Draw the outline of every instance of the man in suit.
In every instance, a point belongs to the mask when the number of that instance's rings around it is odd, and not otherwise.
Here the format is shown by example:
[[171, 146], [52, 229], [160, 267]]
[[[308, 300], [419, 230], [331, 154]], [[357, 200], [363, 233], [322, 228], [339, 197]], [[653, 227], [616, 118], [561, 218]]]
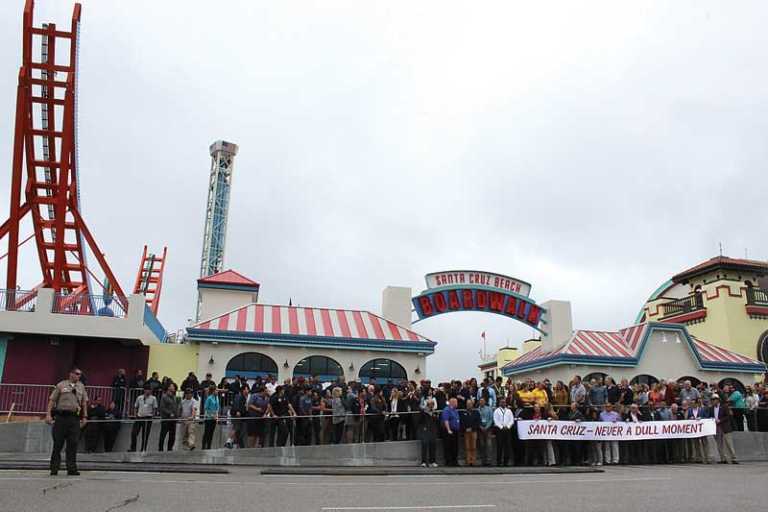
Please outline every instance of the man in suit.
[[714, 394], [712, 397], [711, 417], [715, 419], [717, 427], [715, 437], [721, 465], [729, 462], [732, 464], [737, 464], [735, 453], [732, 440], [733, 424], [731, 411], [726, 404], [722, 404], [718, 395]]
[[[689, 451], [693, 461], [701, 463], [711, 463], [709, 456], [709, 448], [708, 437], [703, 436], [686, 440], [688, 441]], [[700, 420], [709, 418], [709, 413], [708, 409], [702, 406], [700, 399], [696, 399], [692, 403], [688, 410], [686, 419], [691, 420]]]
[[[621, 461], [624, 463], [637, 464], [641, 464], [645, 463], [643, 450], [643, 446], [640, 441], [625, 441], [621, 443], [626, 446], [626, 450], [627, 460]], [[629, 408], [629, 410], [624, 416], [624, 420], [628, 423], [640, 423], [648, 420], [648, 418], [640, 412], [639, 407], [636, 403], [632, 403]]]

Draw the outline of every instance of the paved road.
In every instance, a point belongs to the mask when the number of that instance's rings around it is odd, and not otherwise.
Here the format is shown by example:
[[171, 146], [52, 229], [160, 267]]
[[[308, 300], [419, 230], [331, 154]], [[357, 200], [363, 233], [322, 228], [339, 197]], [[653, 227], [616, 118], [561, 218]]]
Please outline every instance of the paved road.
[[80, 477], [50, 477], [41, 471], [0, 471], [0, 512], [40, 511], [115, 512], [276, 511], [280, 512], [385, 511], [478, 511], [482, 512], [533, 511], [630, 511], [662, 510], [666, 512], [689, 511], [764, 511], [768, 505], [768, 462], [734, 466], [701, 466], [611, 467], [601, 474], [458, 476], [433, 475], [398, 477], [323, 477], [263, 476], [255, 469], [236, 469], [231, 475], [209, 475], [129, 473], [85, 473]]

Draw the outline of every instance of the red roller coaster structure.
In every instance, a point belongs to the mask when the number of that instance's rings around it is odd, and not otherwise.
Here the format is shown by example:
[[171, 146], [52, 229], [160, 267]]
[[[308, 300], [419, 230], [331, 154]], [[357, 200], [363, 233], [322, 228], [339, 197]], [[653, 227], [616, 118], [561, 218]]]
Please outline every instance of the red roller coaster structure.
[[[62, 297], [62, 301], [71, 304], [79, 303], [78, 309], [85, 314], [93, 314], [88, 297], [94, 293], [90, 277], [96, 277], [88, 266], [87, 257], [88, 252], [94, 256], [104, 276], [104, 287], [126, 308], [126, 297], [81, 214], [78, 186], [77, 117], [77, 74], [81, 4], [75, 4], [70, 27], [65, 31], [50, 23], [35, 28], [33, 22], [34, 0], [26, 0], [23, 17], [22, 65], [18, 77], [9, 218], [0, 227], [0, 238], [8, 237], [6, 289], [16, 290], [19, 265], [19, 246], [34, 237], [43, 281], [27, 293], [8, 298], [18, 306], [31, 299], [40, 287], [51, 288]], [[149, 295], [148, 305], [156, 314], [165, 257], [164, 251], [161, 266], [150, 265], [148, 285], [133, 292]], [[32, 220], [33, 234], [20, 242], [20, 223], [29, 214]], [[143, 259], [137, 281], [142, 280], [145, 264]], [[34, 58], [33, 49], [40, 47], [39, 61]]]

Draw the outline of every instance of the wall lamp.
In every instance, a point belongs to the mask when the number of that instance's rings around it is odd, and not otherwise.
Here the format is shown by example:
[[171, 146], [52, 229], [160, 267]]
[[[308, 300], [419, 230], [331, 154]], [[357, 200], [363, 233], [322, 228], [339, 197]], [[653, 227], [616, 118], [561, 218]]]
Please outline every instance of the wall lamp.
[[418, 365], [414, 371], [414, 373], [419, 374], [421, 373], [420, 367]]
[[289, 364], [287, 360], [288, 359], [286, 359], [283, 365], [283, 367], [287, 369], [288, 367], [289, 369]]
[[211, 355], [208, 362], [209, 365], [213, 365], [215, 363], [213, 355]]
[[350, 363], [349, 368], [348, 366], [349, 371], [354, 371], [354, 364], [352, 363]]

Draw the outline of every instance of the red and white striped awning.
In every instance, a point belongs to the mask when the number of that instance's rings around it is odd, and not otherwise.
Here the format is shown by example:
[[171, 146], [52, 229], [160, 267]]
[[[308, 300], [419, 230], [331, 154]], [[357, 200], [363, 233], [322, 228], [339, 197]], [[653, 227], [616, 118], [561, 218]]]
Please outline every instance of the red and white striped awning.
[[714, 363], [726, 363], [747, 364], [751, 364], [755, 362], [753, 359], [712, 344], [702, 341], [697, 338], [692, 336], [694, 344], [702, 360]]
[[252, 334], [284, 335], [341, 338], [355, 340], [368, 340], [410, 342], [432, 342], [413, 331], [367, 311], [318, 308], [255, 304], [251, 304], [194, 325], [192, 329], [204, 329], [241, 332]]
[[[649, 329], [657, 328], [646, 323], [642, 323], [616, 331], [577, 330], [564, 345], [553, 351], [546, 351], [540, 346], [522, 355], [508, 364], [505, 368], [527, 368], [541, 364], [545, 364], [560, 357], [569, 357], [572, 362], [574, 357], [583, 358], [586, 363], [593, 359], [604, 360], [610, 358], [620, 364], [622, 359], [630, 363], [638, 358], [641, 344]], [[762, 363], [743, 355], [713, 344], [702, 341], [688, 334], [687, 329], [685, 334], [696, 351], [703, 365], [744, 365], [745, 370], [761, 367]]]
[[625, 358], [632, 357], [634, 352], [626, 342], [625, 338], [618, 332], [578, 330], [567, 344], [563, 353], [573, 355], [580, 355], [598, 357]]

